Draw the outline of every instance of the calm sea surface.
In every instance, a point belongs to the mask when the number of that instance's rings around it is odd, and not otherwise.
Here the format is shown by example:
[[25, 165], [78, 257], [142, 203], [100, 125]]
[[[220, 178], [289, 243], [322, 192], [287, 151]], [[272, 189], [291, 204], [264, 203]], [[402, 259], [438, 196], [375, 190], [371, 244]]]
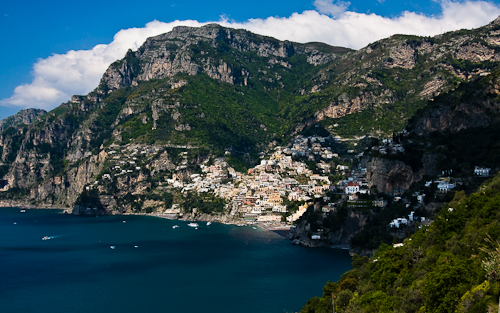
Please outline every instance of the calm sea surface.
[[[60, 214], [54, 210], [26, 210], [25, 214], [14, 208], [0, 208], [0, 312], [208, 312], [227, 313], [266, 312], [298, 312], [311, 296], [322, 296], [322, 287], [328, 280], [337, 281], [342, 273], [351, 268], [348, 252], [344, 250], [299, 247], [273, 233], [249, 226], [243, 227], [201, 223], [199, 229], [189, 228], [185, 222], [142, 216], [122, 216], [78, 217]], [[51, 236], [51, 240], [41, 240], [45, 236]]]

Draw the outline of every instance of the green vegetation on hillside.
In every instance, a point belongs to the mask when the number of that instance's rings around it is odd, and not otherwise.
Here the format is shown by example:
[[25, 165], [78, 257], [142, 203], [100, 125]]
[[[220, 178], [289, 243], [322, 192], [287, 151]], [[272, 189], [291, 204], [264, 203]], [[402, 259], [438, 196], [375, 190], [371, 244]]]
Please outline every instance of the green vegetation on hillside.
[[323, 289], [323, 296], [310, 299], [302, 309], [302, 313], [332, 312], [332, 293], [335, 297], [337, 312], [440, 312], [496, 312], [500, 289], [500, 277], [497, 273], [500, 266], [500, 241], [496, 241], [500, 234], [500, 175], [497, 176], [467, 198], [463, 192], [457, 193], [453, 201], [443, 207], [430, 226], [425, 226], [412, 236], [404, 241], [404, 245], [400, 247], [385, 245], [379, 247], [372, 259], [353, 256], [353, 270], [346, 272], [338, 282], [328, 282]]

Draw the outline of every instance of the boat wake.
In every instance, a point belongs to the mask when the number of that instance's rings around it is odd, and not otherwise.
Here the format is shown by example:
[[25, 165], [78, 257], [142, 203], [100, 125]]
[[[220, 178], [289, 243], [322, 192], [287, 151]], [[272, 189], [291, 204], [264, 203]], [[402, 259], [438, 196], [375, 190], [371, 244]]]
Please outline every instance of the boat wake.
[[63, 235], [56, 235], [52, 236], [46, 236], [42, 237], [42, 240], [48, 240], [58, 238], [63, 237]]

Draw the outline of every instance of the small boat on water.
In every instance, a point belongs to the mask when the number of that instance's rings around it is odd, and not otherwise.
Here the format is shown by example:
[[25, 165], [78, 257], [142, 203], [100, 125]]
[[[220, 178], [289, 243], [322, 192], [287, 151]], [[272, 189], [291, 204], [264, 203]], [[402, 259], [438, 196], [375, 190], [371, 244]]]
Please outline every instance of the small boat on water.
[[27, 211], [25, 209], [21, 209], [20, 212], [21, 213], [25, 213]]
[[207, 224], [205, 225], [210, 226], [211, 224], [211, 222], [207, 222]]
[[188, 226], [196, 228], [199, 226], [197, 223], [192, 223], [194, 222], [187, 224]]
[[180, 227], [178, 225], [174, 225], [172, 228], [175, 229]]
[[44, 240], [48, 240], [52, 238], [48, 236], [47, 236], [45, 236], [41, 239]]
[[115, 249], [115, 246], [110, 246], [111, 249]]

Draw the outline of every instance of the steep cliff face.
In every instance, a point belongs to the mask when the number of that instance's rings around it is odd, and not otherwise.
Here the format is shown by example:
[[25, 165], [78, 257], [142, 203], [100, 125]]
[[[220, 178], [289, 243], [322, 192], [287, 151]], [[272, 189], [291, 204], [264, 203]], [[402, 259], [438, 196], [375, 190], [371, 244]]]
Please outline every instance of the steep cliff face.
[[[215, 24], [212, 24], [197, 28], [179, 26], [174, 28], [171, 32], [154, 37], [148, 38], [141, 48], [135, 52], [129, 51], [124, 59], [116, 62], [106, 71], [99, 87], [106, 92], [129, 86], [135, 86], [141, 81], [174, 77], [178, 73], [184, 73], [189, 75], [206, 74], [211, 78], [230, 84], [240, 84], [247, 85], [249, 77], [257, 74], [239, 65], [238, 59], [228, 59], [225, 55], [237, 56], [235, 52], [240, 52], [237, 58], [254, 55], [258, 57], [267, 59], [268, 64], [292, 68], [292, 64], [284, 59], [297, 55], [303, 55], [307, 57], [307, 62], [315, 66], [328, 63], [336, 58], [336, 53], [324, 53], [314, 48], [314, 46], [282, 41], [271, 38], [253, 34], [242, 30], [227, 29]], [[346, 52], [349, 50], [337, 48], [338, 51]]]
[[9, 127], [16, 127], [20, 124], [29, 125], [33, 123], [38, 117], [48, 112], [41, 109], [25, 109], [20, 111], [14, 115], [0, 120], [0, 134]]
[[368, 215], [358, 212], [354, 211], [350, 211], [348, 215], [341, 228], [330, 233], [328, 237], [329, 243], [333, 245], [342, 245], [349, 244], [353, 236], [363, 228], [366, 224], [368, 220]]
[[392, 193], [396, 191], [407, 191], [413, 183], [421, 180], [424, 172], [423, 169], [415, 173], [410, 166], [401, 161], [382, 158], [371, 158], [369, 161], [363, 164], [366, 168], [367, 172], [367, 179], [371, 182], [372, 186], [376, 186], [378, 191], [384, 193]]
[[332, 246], [346, 248], [350, 248], [351, 254], [356, 253], [360, 255], [372, 255], [374, 251], [368, 250], [363, 251], [359, 250], [353, 250], [350, 246], [351, 239], [359, 232], [361, 231], [368, 221], [370, 216], [369, 214], [364, 214], [361, 212], [351, 210], [348, 213], [343, 222], [339, 228], [329, 230], [326, 234], [322, 234], [322, 239], [312, 239], [312, 235], [317, 233], [315, 230], [311, 229], [311, 225], [307, 221], [303, 220], [296, 224], [289, 234], [288, 239], [292, 240], [292, 243], [310, 247], [330, 247]]
[[414, 132], [421, 136], [436, 132], [448, 131], [454, 133], [471, 128], [486, 127], [496, 124], [500, 119], [500, 103], [499, 99], [500, 91], [500, 80], [497, 70], [492, 73], [485, 73], [480, 78], [460, 86], [456, 93], [438, 98], [426, 108], [424, 112], [413, 119], [414, 121], [411, 125]]
[[[348, 53], [333, 61], [328, 67], [316, 74], [331, 83], [321, 88], [323, 100], [330, 103], [315, 114], [315, 118], [341, 136], [357, 136], [369, 133], [377, 136], [390, 134], [395, 131], [400, 131], [405, 127], [406, 121], [430, 100], [434, 99], [441, 94], [455, 89], [459, 83], [485, 75], [492, 69], [497, 68], [500, 55], [497, 51], [500, 40], [500, 27], [498, 19], [480, 29], [455, 31], [429, 38], [397, 35], [390, 38], [381, 40], [355, 52]], [[464, 115], [475, 112], [463, 111]], [[432, 124], [440, 121], [431, 121]], [[443, 110], [444, 115], [449, 114]]]

